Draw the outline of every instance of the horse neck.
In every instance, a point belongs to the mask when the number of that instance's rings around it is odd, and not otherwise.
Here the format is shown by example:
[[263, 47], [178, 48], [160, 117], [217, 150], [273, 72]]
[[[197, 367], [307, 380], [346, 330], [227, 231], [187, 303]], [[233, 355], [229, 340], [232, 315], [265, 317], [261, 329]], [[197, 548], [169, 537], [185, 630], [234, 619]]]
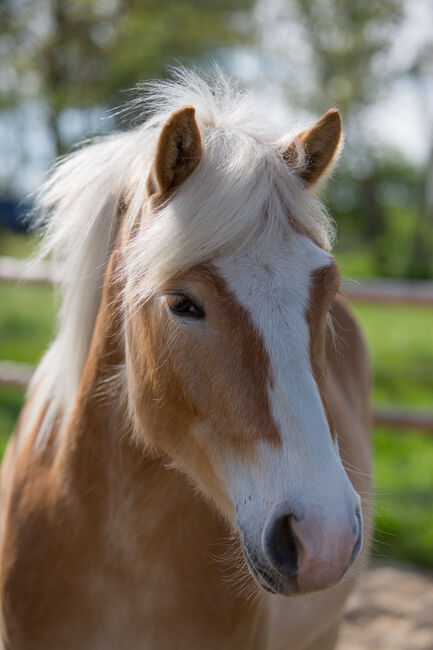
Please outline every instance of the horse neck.
[[[49, 507], [54, 511], [52, 520], [61, 522], [61, 534], [71, 539], [69, 564], [72, 572], [77, 561], [75, 553], [83, 560], [88, 584], [102, 586], [105, 596], [95, 600], [95, 609], [102, 608], [105, 616], [121, 621], [116, 608], [122, 602], [132, 618], [157, 639], [148, 646], [153, 648], [160, 636], [158, 626], [170, 621], [168, 635], [174, 638], [166, 647], [177, 647], [179, 638], [185, 638], [185, 624], [195, 640], [190, 647], [203, 647], [196, 637], [215, 639], [213, 647], [226, 647], [226, 641], [236, 635], [238, 648], [264, 647], [264, 643], [252, 646], [251, 639], [259, 638], [261, 600], [248, 598], [257, 588], [249, 576], [244, 562], [239, 561], [240, 547], [236, 540], [229, 540], [229, 529], [179, 470], [167, 468], [167, 459], [153, 455], [133, 442], [132, 433], [115, 398], [101, 399], [101, 390], [113, 369], [125, 362], [116, 299], [119, 289], [112, 281], [109, 268], [92, 341], [73, 411], [63, 435], [56, 439], [54, 431], [49, 445], [42, 451], [44, 468], [43, 475]], [[234, 581], [243, 583], [245, 591], [233, 585]]]

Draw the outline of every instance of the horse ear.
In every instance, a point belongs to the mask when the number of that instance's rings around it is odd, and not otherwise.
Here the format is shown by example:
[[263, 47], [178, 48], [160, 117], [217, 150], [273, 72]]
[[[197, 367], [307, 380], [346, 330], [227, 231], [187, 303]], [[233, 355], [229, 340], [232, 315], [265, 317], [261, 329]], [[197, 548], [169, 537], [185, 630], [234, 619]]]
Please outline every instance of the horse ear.
[[173, 113], [162, 129], [158, 142], [156, 155], [149, 176], [147, 183], [149, 195], [157, 194], [162, 198], [175, 189], [188, 177], [197, 166], [201, 158], [202, 152], [202, 144], [200, 132], [195, 117], [195, 109], [190, 106], [186, 106]]
[[330, 170], [338, 155], [343, 140], [341, 116], [338, 110], [334, 108], [329, 110], [309, 129], [300, 133], [282, 155], [287, 162], [298, 167], [298, 175], [308, 189], [322, 178], [326, 171]]

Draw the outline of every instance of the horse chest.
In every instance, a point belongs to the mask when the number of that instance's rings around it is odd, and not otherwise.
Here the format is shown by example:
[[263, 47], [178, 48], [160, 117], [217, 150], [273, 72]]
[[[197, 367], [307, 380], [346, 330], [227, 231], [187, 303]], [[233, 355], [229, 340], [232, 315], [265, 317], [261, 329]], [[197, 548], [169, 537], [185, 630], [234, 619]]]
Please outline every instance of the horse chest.
[[[23, 471], [16, 474], [11, 492], [11, 506], [5, 519], [6, 534], [1, 556], [2, 596], [5, 634], [14, 650], [76, 650], [147, 649], [151, 650], [207, 648], [256, 650], [263, 648], [256, 633], [251, 634], [257, 612], [234, 593], [220, 563], [209, 559], [226, 531], [221, 523], [178, 477], [177, 494], [187, 491], [184, 495], [194, 513], [187, 514], [179, 503], [176, 514], [165, 512], [162, 503], [155, 504], [153, 515], [145, 506], [146, 483], [131, 497], [132, 483], [128, 480], [116, 482], [116, 496], [107, 492], [104, 515], [98, 517], [82, 505], [77, 508], [77, 496], [70, 493], [66, 499], [58, 495], [53, 499], [50, 473], [44, 472], [45, 480], [37, 484], [35, 464], [22, 459]], [[143, 504], [142, 512], [130, 507], [132, 502]], [[199, 537], [193, 523], [198, 519], [202, 533]]]

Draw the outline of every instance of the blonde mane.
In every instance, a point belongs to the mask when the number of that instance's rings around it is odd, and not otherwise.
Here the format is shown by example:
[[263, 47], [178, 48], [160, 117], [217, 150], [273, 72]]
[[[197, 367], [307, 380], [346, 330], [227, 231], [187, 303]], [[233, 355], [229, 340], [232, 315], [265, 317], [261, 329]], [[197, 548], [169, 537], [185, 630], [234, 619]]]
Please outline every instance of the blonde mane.
[[[107, 264], [117, 235], [116, 214], [120, 198], [128, 206], [125, 215], [127, 231], [140, 224], [124, 253], [125, 284], [128, 298], [138, 302], [148, 299], [164, 279], [198, 263], [239, 249], [255, 251], [272, 246], [276, 238], [289, 236], [294, 225], [309, 233], [323, 248], [330, 249], [333, 236], [333, 224], [320, 202], [303, 188], [297, 177], [295, 165], [288, 167], [281, 154], [293, 138], [274, 131], [256, 112], [252, 97], [241, 91], [218, 70], [214, 70], [211, 81], [190, 70], [175, 70], [171, 81], [146, 83], [141, 87], [142, 95], [131, 107], [148, 115], [141, 125], [129, 131], [98, 139], [60, 161], [37, 195], [38, 224], [44, 229], [40, 258], [50, 254], [62, 271], [57, 279], [62, 299], [57, 336], [38, 367], [31, 384], [32, 408], [36, 414], [49, 402], [39, 440], [41, 444], [59, 412], [65, 422], [73, 405], [90, 344], [99, 307]], [[166, 205], [152, 215], [146, 196], [146, 182], [161, 128], [171, 113], [185, 105], [194, 106], [203, 141], [203, 157], [198, 167]], [[302, 150], [297, 162], [302, 165]]]

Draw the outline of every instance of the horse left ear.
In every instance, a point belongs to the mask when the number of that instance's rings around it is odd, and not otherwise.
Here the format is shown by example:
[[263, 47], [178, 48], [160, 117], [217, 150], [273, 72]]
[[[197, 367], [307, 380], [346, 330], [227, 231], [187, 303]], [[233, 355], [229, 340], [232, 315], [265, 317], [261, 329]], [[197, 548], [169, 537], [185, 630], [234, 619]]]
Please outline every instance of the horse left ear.
[[190, 106], [186, 106], [173, 113], [162, 129], [158, 142], [156, 155], [147, 182], [148, 191], [150, 196], [156, 194], [162, 199], [166, 198], [168, 194], [175, 190], [196, 168], [201, 158], [202, 152], [202, 144], [201, 135], [195, 117], [195, 109]]
[[316, 184], [326, 172], [329, 172], [339, 153], [343, 139], [341, 115], [336, 108], [329, 110], [309, 129], [300, 133], [282, 155], [288, 163], [296, 166], [298, 175], [308, 189]]

